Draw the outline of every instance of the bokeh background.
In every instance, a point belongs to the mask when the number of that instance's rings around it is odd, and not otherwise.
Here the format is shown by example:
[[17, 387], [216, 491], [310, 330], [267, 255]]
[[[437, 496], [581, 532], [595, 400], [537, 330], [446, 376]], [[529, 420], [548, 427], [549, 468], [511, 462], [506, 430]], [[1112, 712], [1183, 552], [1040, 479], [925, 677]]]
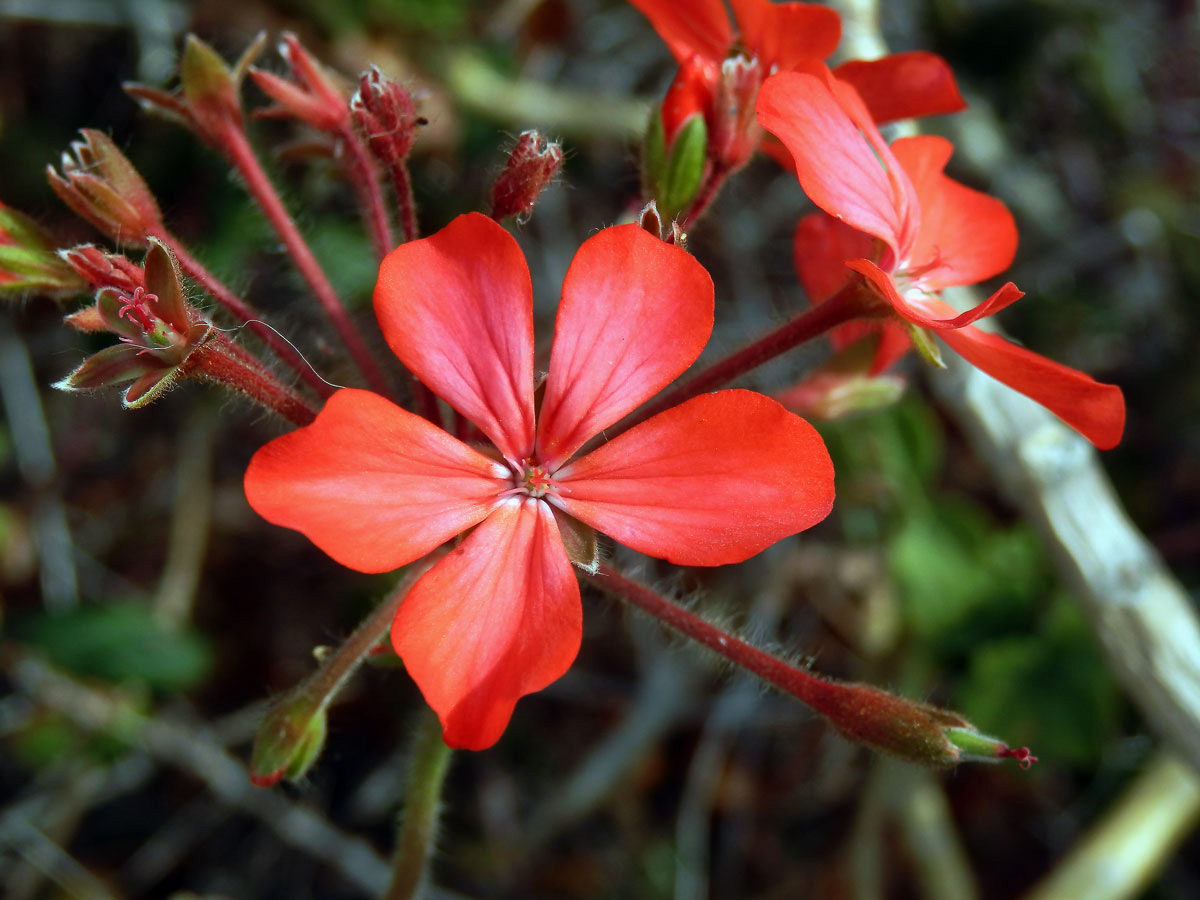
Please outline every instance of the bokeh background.
[[[493, 898], [1015, 898], [1035, 889], [1157, 761], [1160, 743], [1112, 678], [1081, 607], [1057, 578], [1048, 554], [910, 362], [911, 391], [893, 408], [821, 427], [837, 463], [839, 502], [830, 520], [737, 568], [682, 572], [616, 551], [615, 560], [760, 642], [835, 676], [868, 681], [960, 709], [983, 729], [1036, 750], [1036, 768], [969, 766], [933, 776], [848, 745], [793, 700], [770, 693], [601, 597], [587, 595], [581, 658], [562, 681], [524, 702], [496, 748], [454, 758], [434, 870], [435, 896]], [[144, 411], [122, 412], [115, 396], [69, 397], [47, 387], [103, 344], [62, 328], [63, 307], [35, 298], [0, 310], [5, 420], [0, 426], [0, 884], [6, 897], [359, 898], [382, 891], [420, 696], [398, 668], [367, 667], [333, 710], [326, 754], [303, 783], [262, 791], [249, 785], [242, 765], [266, 700], [311, 671], [313, 648], [344, 636], [390, 583], [342, 570], [297, 536], [266, 525], [246, 507], [240, 484], [247, 458], [282, 427], [260, 412], [201, 386], [185, 385]], [[414, 150], [413, 171], [424, 232], [482, 206], [517, 132], [535, 126], [561, 138], [569, 156], [563, 175], [518, 234], [529, 258], [545, 336], [570, 255], [586, 235], [627, 215], [638, 191], [637, 137], [674, 64], [642, 16], [617, 0], [294, 0], [290, 1], [0, 0], [0, 199], [34, 216], [65, 244], [99, 239], [55, 200], [42, 174], [86, 125], [111, 133], [155, 189], [170, 224], [213, 270], [260, 306], [334, 379], [352, 380], [268, 228], [215, 155], [172, 124], [148, 119], [120, 89], [123, 81], [169, 84], [183, 33], [195, 31], [232, 59], [260, 29], [296, 31], [308, 47], [350, 79], [372, 61], [419, 93], [428, 124]], [[1031, 348], [1123, 387], [1130, 413], [1124, 442], [1102, 460], [1132, 518], [1194, 597], [1200, 576], [1200, 43], [1194, 2], [896, 0], [879, 12], [891, 49], [931, 49], [952, 62], [971, 110], [922, 124], [955, 140], [954, 176], [1005, 199], [1017, 217], [1023, 244], [1010, 276], [1029, 296], [1003, 315], [1003, 326]], [[714, 274], [719, 304], [711, 356], [735, 347], [804, 305], [791, 265], [791, 231], [806, 202], [794, 180], [762, 158], [735, 179], [692, 234], [691, 248]], [[342, 295], [368, 316], [374, 262], [337, 169], [303, 154], [304, 132], [276, 121], [253, 126], [271, 170]], [[1164, 835], [1135, 813], [1118, 820], [1120, 836], [1143, 836], [1144, 891], [1040, 897], [1200, 897], [1200, 841], [1188, 836], [1200, 799]], [[749, 383], [773, 391], [795, 381], [825, 350], [815, 346], [763, 369]], [[271, 49], [259, 64], [283, 71]]]

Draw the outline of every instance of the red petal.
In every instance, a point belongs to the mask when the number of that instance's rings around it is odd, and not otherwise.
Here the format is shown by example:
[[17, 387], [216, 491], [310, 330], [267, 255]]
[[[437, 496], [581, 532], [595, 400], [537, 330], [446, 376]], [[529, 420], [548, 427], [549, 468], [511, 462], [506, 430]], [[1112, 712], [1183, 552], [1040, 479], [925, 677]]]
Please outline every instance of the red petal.
[[841, 36], [841, 21], [837, 11], [825, 6], [798, 2], [774, 3], [769, 0], [731, 0], [742, 42], [750, 52], [761, 61], [763, 73], [790, 69], [805, 61], [823, 60], [835, 51]]
[[698, 357], [707, 341], [713, 326], [714, 288], [709, 274], [691, 255], [654, 237], [635, 224], [605, 229], [581, 245], [564, 280], [538, 432], [538, 459], [553, 471], [587, 440], [647, 400], [680, 375]]
[[720, 565], [742, 561], [781, 539], [816, 524], [829, 513], [834, 497], [833, 468], [824, 444], [813, 427], [764, 395], [742, 390], [729, 390], [697, 397], [652, 418], [559, 471], [560, 504], [569, 513], [640, 552], [685, 565]]
[[424, 383], [488, 435], [505, 456], [519, 461], [532, 451], [534, 424], [532, 388], [533, 350], [532, 291], [528, 269], [516, 241], [501, 226], [479, 213], [460, 216], [433, 236], [401, 245], [384, 259], [374, 295], [375, 311], [387, 342], [404, 364]]
[[759, 124], [779, 138], [791, 153], [800, 185], [817, 206], [856, 229], [878, 237], [890, 246], [896, 259], [906, 258], [916, 223], [913, 206], [915, 199], [909, 182], [851, 88], [828, 79], [801, 72], [786, 72], [768, 78], [760, 91], [757, 106]]
[[863, 275], [892, 306], [897, 314], [908, 321], [923, 328], [942, 329], [954, 329], [966, 326], [986, 316], [993, 315], [1022, 297], [1024, 293], [1009, 281], [977, 306], [963, 313], [959, 313], [943, 301], [934, 297], [922, 296], [909, 299], [899, 293], [893, 278], [867, 259], [849, 260], [845, 265]]
[[954, 331], [943, 331], [939, 335], [968, 362], [1017, 391], [1041, 404], [1101, 449], [1110, 449], [1120, 441], [1124, 426], [1125, 408], [1122, 392], [1118, 387], [1097, 382], [1089, 376], [1020, 347], [998, 336], [972, 326]]
[[392, 643], [424, 696], [442, 722], [447, 745], [480, 751], [494, 744], [505, 729], [518, 698], [551, 684], [567, 670], [579, 651], [582, 624], [579, 589], [551, 511], [545, 503], [528, 499], [504, 502], [446, 558], [420, 580], [402, 603], [392, 626]]
[[272, 523], [300, 531], [335, 560], [351, 568], [368, 572], [386, 572], [415, 560], [483, 519], [494, 506], [499, 493], [507, 487], [506, 467], [482, 455], [421, 418], [372, 393], [359, 390], [342, 390], [333, 395], [313, 423], [276, 439], [255, 453], [245, 475], [245, 492], [251, 507]]
[[873, 257], [877, 250], [876, 239], [843, 223], [824, 213], [815, 213], [803, 217], [798, 224], [794, 237], [794, 261], [799, 279], [807, 294], [811, 303], [816, 304], [824, 301], [838, 291], [853, 275], [846, 265], [846, 260]]
[[688, 0], [687, 4], [675, 0], [630, 0], [631, 4], [645, 16], [668, 47], [676, 61], [681, 63], [694, 53], [717, 62], [724, 59], [733, 42], [733, 32], [722, 0]]
[[894, 54], [877, 60], [846, 62], [833, 70], [835, 77], [852, 85], [866, 105], [874, 121], [881, 124], [896, 120], [957, 112], [965, 108], [966, 104], [958, 90], [952, 71], [944, 59], [932, 53], [921, 51]]
[[1018, 239], [1015, 223], [1006, 206], [997, 199], [969, 188], [945, 176], [943, 170], [953, 151], [950, 142], [936, 135], [898, 139], [890, 147], [911, 180], [921, 209], [920, 231], [908, 257], [908, 268], [916, 273], [920, 284], [935, 292], [947, 286], [973, 284], [1005, 271], [1015, 255]]

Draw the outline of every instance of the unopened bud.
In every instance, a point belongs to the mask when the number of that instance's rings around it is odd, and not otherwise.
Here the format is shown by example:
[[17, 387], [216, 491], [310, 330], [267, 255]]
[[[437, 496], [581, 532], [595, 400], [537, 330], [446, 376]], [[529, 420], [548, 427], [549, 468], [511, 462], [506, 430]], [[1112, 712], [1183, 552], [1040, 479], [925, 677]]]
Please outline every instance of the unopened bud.
[[13, 296], [29, 294], [41, 294], [61, 298], [75, 296], [86, 291], [86, 284], [74, 271], [59, 258], [49, 238], [33, 220], [0, 202], [0, 296]]
[[87, 244], [58, 251], [59, 257], [96, 290], [106, 287], [113, 287], [131, 294], [137, 287], [144, 287], [144, 274], [142, 268], [122, 254], [110, 253], [95, 245]]
[[318, 759], [324, 744], [327, 728], [327, 717], [324, 705], [315, 706], [303, 695], [274, 709], [267, 717], [257, 732], [251, 756], [250, 779], [253, 784], [268, 788], [283, 779], [296, 780], [304, 776]]
[[906, 380], [897, 375], [871, 375], [881, 336], [876, 332], [843, 348], [799, 383], [777, 395], [776, 399], [787, 408], [806, 418], [832, 420], [854, 413], [877, 409], [892, 404], [903, 395]]
[[401, 85], [384, 76], [378, 68], [373, 67], [361, 76], [359, 89], [350, 102], [350, 110], [353, 122], [366, 141], [372, 153], [386, 166], [393, 167], [402, 164], [409, 154], [415, 141], [417, 128], [426, 122], [417, 115], [412, 97]]
[[819, 712], [846, 738], [907, 761], [933, 767], [949, 767], [965, 761], [999, 761], [1005, 758], [1014, 758], [1026, 769], [1035, 759], [1026, 748], [1013, 749], [1003, 742], [982, 733], [958, 713], [891, 694], [869, 685], [814, 679], [804, 699]]
[[83, 140], [71, 144], [74, 155], [63, 153], [60, 174], [48, 165], [47, 172], [50, 186], [71, 209], [107, 235], [127, 246], [144, 247], [148, 235], [162, 229], [161, 214], [156, 199], [134, 166], [107, 135], [91, 129], [81, 129]]
[[563, 152], [560, 143], [546, 140], [538, 131], [530, 130], [521, 133], [504, 169], [493, 186], [491, 197], [491, 217], [497, 221], [516, 215], [519, 220], [526, 219], [531, 213], [541, 192], [549, 185], [561, 167], [563, 160]]
[[349, 124], [350, 114], [346, 93], [335, 76], [319, 64], [303, 46], [295, 34], [287, 32], [283, 36], [279, 51], [289, 65], [294, 82], [253, 67], [248, 71], [258, 87], [278, 105], [254, 111], [254, 117], [293, 117], [307, 123], [320, 131], [336, 134]]
[[758, 146], [762, 132], [755, 115], [756, 102], [763, 75], [759, 60], [738, 54], [725, 60], [721, 66], [713, 103], [711, 155], [723, 169], [729, 171], [738, 169], [748, 161]]

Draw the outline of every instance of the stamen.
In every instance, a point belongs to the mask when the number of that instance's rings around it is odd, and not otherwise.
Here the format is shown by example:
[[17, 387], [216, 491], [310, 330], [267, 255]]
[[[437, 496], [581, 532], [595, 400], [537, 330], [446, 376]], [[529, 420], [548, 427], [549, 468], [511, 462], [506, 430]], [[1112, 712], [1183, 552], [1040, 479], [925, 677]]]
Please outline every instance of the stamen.
[[158, 298], [155, 294], [147, 293], [143, 287], [139, 286], [134, 289], [132, 296], [119, 294], [118, 299], [122, 306], [118, 313], [118, 318], [128, 318], [144, 330], [152, 333], [155, 329], [154, 317], [145, 304], [151, 301], [157, 302]]

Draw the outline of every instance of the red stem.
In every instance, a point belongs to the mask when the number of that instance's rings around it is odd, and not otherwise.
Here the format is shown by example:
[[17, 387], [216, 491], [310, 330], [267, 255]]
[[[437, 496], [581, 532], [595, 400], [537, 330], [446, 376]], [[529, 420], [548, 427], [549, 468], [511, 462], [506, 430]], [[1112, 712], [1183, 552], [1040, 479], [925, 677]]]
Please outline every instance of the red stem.
[[371, 238], [378, 259], [382, 260], [394, 247], [393, 238], [376, 169], [361, 140], [350, 125], [346, 124], [338, 133], [343, 152], [342, 157], [347, 174], [356, 192], [363, 219]]
[[716, 165], [705, 182], [701, 191], [685, 214], [680, 217], [679, 224], [680, 228], [685, 231], [692, 226], [714, 201], [724, 183], [735, 170]]
[[606, 565], [601, 565], [596, 574], [583, 576], [596, 587], [635, 606], [677, 632], [695, 641], [805, 703], [820, 710], [821, 697], [837, 686], [762, 651], [707, 622], [671, 601]]
[[632, 418], [605, 432], [609, 439], [658, 413], [675, 406], [702, 393], [714, 390], [791, 349], [861, 315], [863, 308], [858, 299], [859, 285], [855, 278], [831, 298], [810, 308], [751, 344], [704, 369], [682, 384], [641, 409]]
[[248, 361], [244, 352], [219, 332], [214, 337], [197, 349], [189, 356], [183, 368], [185, 374], [203, 377], [218, 382], [275, 412], [298, 427], [310, 424], [316, 418], [316, 409], [305, 399], [281, 383], [268, 372]]
[[323, 398], [329, 397], [336, 390], [320, 378], [304, 357], [279, 334], [262, 320], [262, 315], [234, 294], [199, 262], [175, 236], [164, 228], [154, 233], [174, 254], [184, 272], [202, 286], [216, 301], [266, 343], [269, 348]]
[[245, 181], [246, 186], [282, 240], [293, 261], [305, 279], [372, 390], [384, 395], [390, 393], [386, 382], [323, 270], [286, 209], [251, 148], [244, 132], [238, 128], [228, 128], [221, 146]]
[[404, 241], [409, 242], [415, 240], [418, 234], [416, 220], [415, 205], [410, 174], [407, 165], [407, 159], [401, 159], [392, 164], [391, 171], [397, 202], [399, 208]]

